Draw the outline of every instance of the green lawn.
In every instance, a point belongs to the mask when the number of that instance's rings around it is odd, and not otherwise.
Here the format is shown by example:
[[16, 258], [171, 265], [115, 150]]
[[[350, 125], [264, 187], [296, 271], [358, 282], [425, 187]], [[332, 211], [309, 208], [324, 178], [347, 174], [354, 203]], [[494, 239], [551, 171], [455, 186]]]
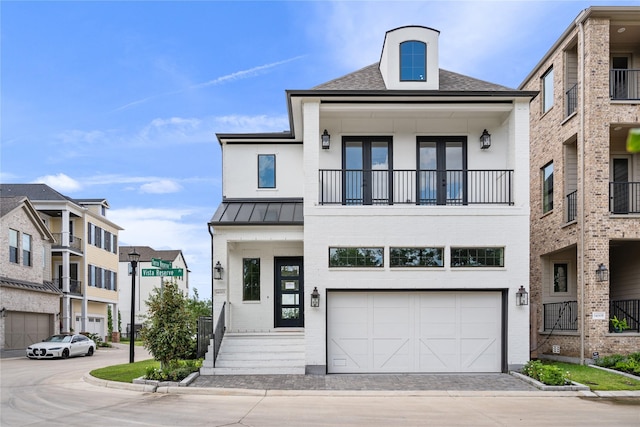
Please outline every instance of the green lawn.
[[571, 380], [580, 383], [589, 387], [594, 391], [629, 390], [640, 390], [640, 380], [636, 380], [625, 376], [612, 373], [592, 367], [574, 364], [559, 362], [553, 362], [545, 361], [544, 363], [552, 364], [569, 373]]
[[160, 362], [153, 359], [124, 364], [111, 366], [98, 369], [91, 371], [90, 374], [94, 377], [109, 381], [126, 382], [130, 383], [137, 378], [145, 375], [147, 367], [151, 366], [156, 368], [160, 368]]

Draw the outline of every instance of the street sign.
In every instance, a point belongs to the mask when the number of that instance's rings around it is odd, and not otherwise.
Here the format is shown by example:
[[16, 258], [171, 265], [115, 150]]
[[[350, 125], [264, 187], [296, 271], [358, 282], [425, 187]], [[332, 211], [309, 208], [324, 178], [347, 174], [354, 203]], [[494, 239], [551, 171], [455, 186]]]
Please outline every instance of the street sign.
[[164, 269], [172, 269], [172, 263], [173, 262], [161, 260], [163, 259], [152, 258], [151, 261], [151, 265], [154, 267], [158, 267]]
[[183, 277], [183, 270], [181, 267], [176, 269], [142, 269], [142, 277]]

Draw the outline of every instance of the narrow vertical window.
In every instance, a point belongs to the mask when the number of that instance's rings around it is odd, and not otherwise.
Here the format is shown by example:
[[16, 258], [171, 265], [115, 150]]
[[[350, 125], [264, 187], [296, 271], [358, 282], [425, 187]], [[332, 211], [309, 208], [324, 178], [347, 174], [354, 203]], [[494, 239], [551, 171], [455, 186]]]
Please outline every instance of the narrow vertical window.
[[276, 178], [275, 163], [276, 159], [274, 153], [269, 155], [258, 155], [258, 188], [275, 188], [276, 184]]
[[22, 246], [23, 266], [32, 266], [32, 252], [31, 247], [32, 239], [31, 235], [25, 234], [23, 232], [22, 239]]
[[9, 262], [18, 264], [19, 260], [18, 237], [18, 231], [9, 228]]
[[553, 209], [553, 161], [542, 168], [542, 203], [543, 213], [547, 213]]
[[426, 44], [418, 41], [407, 41], [400, 44], [400, 81], [426, 81]]
[[243, 301], [260, 301], [260, 258], [243, 258]]
[[550, 68], [544, 75], [542, 78], [542, 83], [543, 87], [542, 93], [542, 97], [543, 113], [545, 113], [553, 106], [554, 100], [554, 83], [553, 68]]

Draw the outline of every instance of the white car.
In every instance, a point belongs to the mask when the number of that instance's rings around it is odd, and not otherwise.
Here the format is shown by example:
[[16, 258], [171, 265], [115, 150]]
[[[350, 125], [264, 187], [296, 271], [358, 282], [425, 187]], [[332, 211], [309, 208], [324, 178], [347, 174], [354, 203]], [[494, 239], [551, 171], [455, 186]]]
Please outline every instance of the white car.
[[40, 342], [30, 345], [26, 350], [26, 357], [34, 359], [40, 359], [61, 358], [65, 359], [71, 356], [77, 356], [81, 355], [92, 356], [96, 348], [96, 343], [92, 340], [85, 336], [80, 334], [58, 334], [50, 337]]

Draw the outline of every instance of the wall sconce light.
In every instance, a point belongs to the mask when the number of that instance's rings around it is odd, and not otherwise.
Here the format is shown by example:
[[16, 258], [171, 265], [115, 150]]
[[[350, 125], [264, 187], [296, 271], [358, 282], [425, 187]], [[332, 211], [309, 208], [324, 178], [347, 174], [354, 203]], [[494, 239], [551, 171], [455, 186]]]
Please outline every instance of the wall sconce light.
[[491, 145], [491, 136], [485, 128], [483, 132], [480, 137], [481, 149], [488, 149]]
[[323, 149], [329, 149], [330, 147], [330, 136], [327, 131], [326, 128], [321, 136], [322, 146]]
[[221, 265], [220, 261], [217, 261], [217, 262], [214, 268], [214, 279], [217, 280], [221, 280], [222, 278], [223, 267]]
[[6, 307], [2, 307], [0, 310], [0, 317], [6, 317]]
[[519, 289], [516, 293], [516, 305], [519, 306], [524, 306], [528, 305], [529, 301], [528, 300], [528, 293], [522, 285], [521, 285]]
[[319, 301], [320, 295], [316, 287], [315, 286], [311, 294], [311, 307], [315, 307], [315, 308], [319, 307]]
[[609, 277], [608, 270], [605, 265], [601, 263], [596, 271], [596, 278], [597, 282], [603, 282], [608, 281]]

